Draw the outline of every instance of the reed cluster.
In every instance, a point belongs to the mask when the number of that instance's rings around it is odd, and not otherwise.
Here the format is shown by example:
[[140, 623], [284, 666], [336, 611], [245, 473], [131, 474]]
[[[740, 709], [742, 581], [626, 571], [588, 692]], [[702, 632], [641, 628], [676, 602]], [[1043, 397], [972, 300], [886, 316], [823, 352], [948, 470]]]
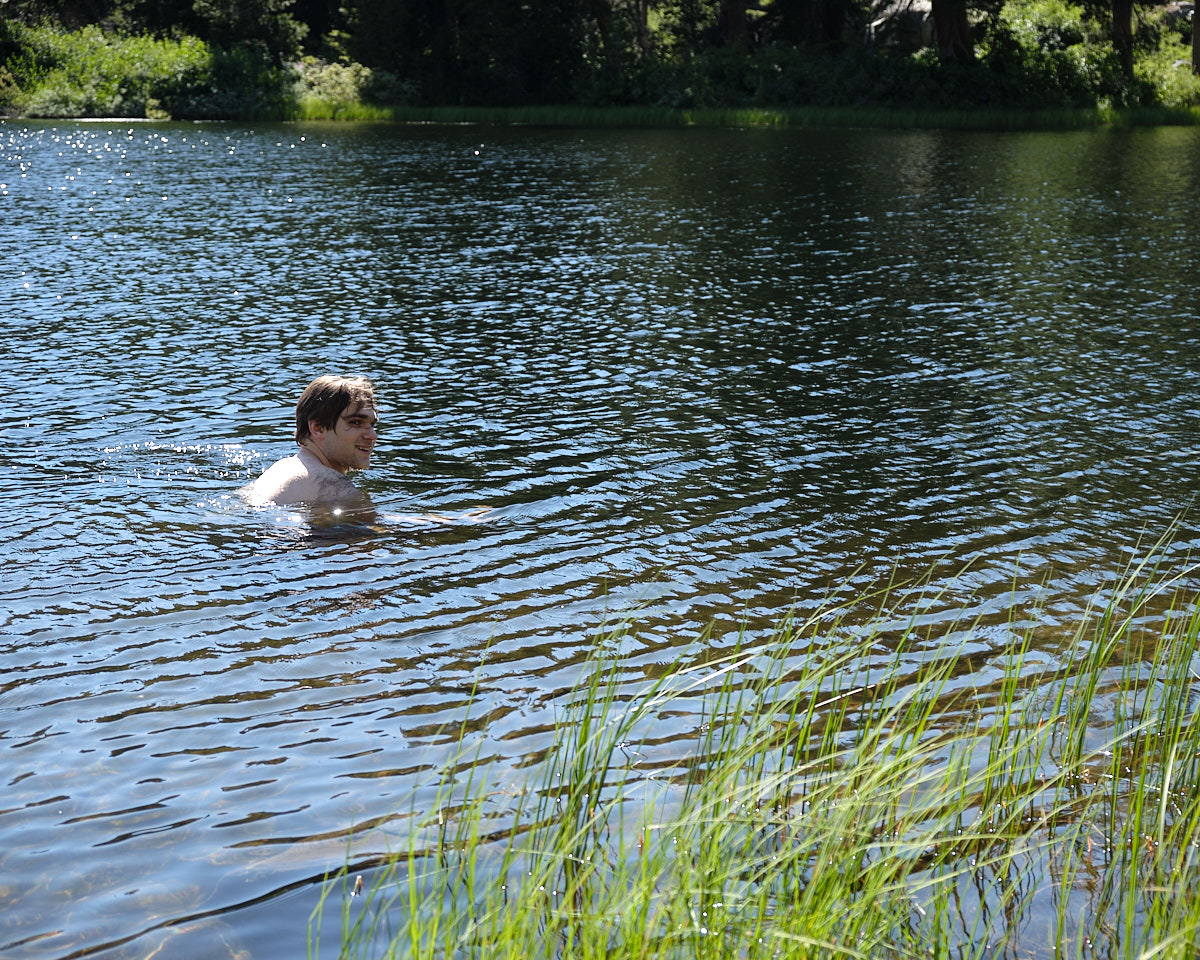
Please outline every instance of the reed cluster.
[[[639, 958], [1195, 957], [1200, 949], [1200, 722], [1195, 656], [1200, 626], [1195, 603], [1150, 565], [1132, 570], [1068, 635], [1049, 638], [1012, 616], [1007, 644], [979, 643], [976, 623], [931, 630], [889, 615], [890, 591], [780, 628], [768, 641], [744, 642], [718, 659], [679, 663], [646, 689], [631, 692], [603, 636], [525, 790], [497, 792], [484, 765], [464, 762], [445, 772], [434, 808], [412, 812], [406, 847], [374, 864], [351, 864], [327, 883], [310, 929], [310, 956], [326, 955], [334, 925], [340, 957]], [[698, 718], [684, 759], [665, 767], [647, 760], [658, 723], [682, 716]], [[369, 879], [360, 896], [351, 896], [354, 877]], [[861, 619], [866, 600], [884, 615]]]

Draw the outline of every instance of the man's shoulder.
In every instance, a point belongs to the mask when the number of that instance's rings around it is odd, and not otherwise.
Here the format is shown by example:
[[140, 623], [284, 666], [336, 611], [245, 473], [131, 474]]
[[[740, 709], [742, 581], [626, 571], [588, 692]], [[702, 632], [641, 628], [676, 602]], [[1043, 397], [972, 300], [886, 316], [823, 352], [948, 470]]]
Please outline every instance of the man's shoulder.
[[243, 489], [243, 494], [251, 504], [260, 505], [272, 502], [283, 503], [280, 497], [287, 491], [295, 487], [298, 480], [302, 480], [308, 474], [304, 465], [295, 455], [280, 460], [271, 465], [255, 480]]
[[272, 503], [282, 506], [304, 503], [336, 506], [359, 507], [370, 501], [346, 476], [320, 463], [309, 463], [298, 456], [291, 456], [276, 462], [244, 490], [251, 505], [262, 505]]

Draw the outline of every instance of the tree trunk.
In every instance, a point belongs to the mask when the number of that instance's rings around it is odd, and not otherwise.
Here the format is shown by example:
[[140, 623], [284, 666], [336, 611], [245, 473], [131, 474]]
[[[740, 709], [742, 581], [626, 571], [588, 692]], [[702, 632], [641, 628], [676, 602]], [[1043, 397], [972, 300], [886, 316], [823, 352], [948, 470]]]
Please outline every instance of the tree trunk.
[[1194, 74], [1200, 74], [1200, 29], [1200, 18], [1196, 14], [1195, 4], [1194, 3], [1192, 18], [1192, 69]]
[[725, 45], [737, 49], [744, 49], [746, 43], [747, 21], [745, 0], [721, 0], [719, 10], [719, 18]]
[[649, 0], [636, 0], [633, 6], [634, 18], [635, 40], [636, 46], [641, 57], [645, 58], [650, 54], [649, 19]]
[[1126, 79], [1133, 79], [1133, 43], [1132, 24], [1133, 0], [1112, 0], [1112, 43], [1119, 60], [1122, 72]]
[[965, 3], [960, 0], [932, 0], [931, 7], [939, 56], [945, 62], [970, 62], [974, 60], [974, 52]]

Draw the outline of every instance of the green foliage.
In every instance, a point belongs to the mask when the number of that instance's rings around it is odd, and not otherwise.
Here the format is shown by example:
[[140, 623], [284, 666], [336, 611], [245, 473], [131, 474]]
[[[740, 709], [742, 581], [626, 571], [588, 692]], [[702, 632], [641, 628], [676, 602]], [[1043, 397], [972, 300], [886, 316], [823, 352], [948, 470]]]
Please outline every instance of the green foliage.
[[205, 119], [286, 117], [295, 112], [292, 71], [278, 65], [264, 43], [245, 42], [226, 48], [212, 46], [191, 35], [175, 39], [155, 38], [147, 35], [115, 36], [93, 25], [68, 33], [46, 26], [30, 27], [10, 22], [1, 51], [7, 54], [0, 68], [0, 105], [27, 116], [54, 117], [98, 116]]
[[1200, 104], [1200, 83], [1190, 70], [1190, 23], [1171, 9], [1150, 6], [1141, 11], [1134, 41], [1135, 68], [1132, 83], [1123, 77], [1107, 29], [1107, 10], [1089, 1], [1078, 5], [1067, 0], [1007, 0], [984, 41], [982, 57], [991, 69], [1006, 78], [1009, 101], [1020, 106], [1085, 106], [1098, 104], [1182, 108]]
[[1074, 52], [1034, 59], [1012, 50], [1007, 63], [993, 51], [977, 63], [943, 63], [932, 50], [914, 54], [874, 51], [864, 47], [834, 48], [821, 44], [772, 48], [744, 53], [727, 49], [706, 52], [689, 59], [649, 57], [630, 72], [620, 102], [649, 104], [681, 109], [760, 106], [781, 109], [835, 108], [902, 108], [912, 110], [1013, 109], [1017, 110], [1095, 106], [1098, 93], [1110, 98], [1111, 92], [1101, 81], [1107, 74], [1083, 78], [1072, 65]]
[[5, 18], [27, 25], [51, 24], [63, 29], [76, 29], [89, 23], [94, 23], [111, 15], [114, 11], [114, 6], [121, 0], [4, 0], [1, 9]]
[[209, 52], [203, 43], [192, 36], [176, 40], [161, 40], [147, 36], [111, 37], [92, 24], [74, 32], [62, 32], [46, 27], [31, 28], [12, 23], [9, 29], [15, 51], [9, 55], [4, 66], [11, 80], [9, 86], [10, 103], [27, 115], [51, 117], [98, 116], [144, 117], [160, 111], [205, 81], [209, 68]]
[[6, 66], [0, 64], [0, 116], [20, 103], [21, 91], [16, 80]]
[[226, 49], [246, 45], [263, 47], [275, 65], [279, 66], [299, 55], [301, 43], [307, 32], [307, 27], [293, 19], [288, 12], [293, 0], [193, 0], [193, 9], [206, 27], [205, 38], [215, 45]]
[[688, 58], [712, 44], [712, 38], [717, 22], [718, 15], [717, 4], [714, 0], [666, 0], [655, 7], [654, 30], [659, 49], [667, 55]]
[[1158, 102], [1172, 109], [1200, 104], [1200, 77], [1193, 73], [1191, 67], [1192, 43], [1192, 23], [1167, 8], [1150, 8], [1141, 16], [1135, 38], [1135, 76], [1146, 86], [1156, 91]]
[[348, 116], [362, 106], [397, 106], [416, 102], [419, 94], [414, 83], [402, 81], [389, 71], [369, 68], [357, 62], [340, 62], [328, 63], [313, 57], [306, 57], [295, 66], [295, 98], [298, 103], [301, 116]]
[[[1001, 21], [1016, 42], [1026, 49], [1063, 50], [1082, 44], [1089, 39], [1089, 32], [1083, 20], [1084, 12], [1083, 8], [1066, 0], [1008, 0], [1001, 9]], [[1092, 40], [1103, 41], [1099, 36], [1092, 36]]]
[[1012, 105], [1026, 107], [1080, 107], [1104, 103], [1132, 105], [1154, 101], [1151, 92], [1128, 84], [1123, 78], [1118, 57], [1097, 22], [1088, 18], [1085, 9], [1066, 0], [1008, 0], [989, 30], [981, 50], [981, 59], [1000, 80], [999, 85]]
[[211, 46], [207, 83], [173, 99], [173, 116], [190, 119], [223, 119], [227, 118], [260, 119], [286, 118], [294, 113], [293, 74], [290, 68], [279, 64], [263, 42], [245, 42], [228, 47]]

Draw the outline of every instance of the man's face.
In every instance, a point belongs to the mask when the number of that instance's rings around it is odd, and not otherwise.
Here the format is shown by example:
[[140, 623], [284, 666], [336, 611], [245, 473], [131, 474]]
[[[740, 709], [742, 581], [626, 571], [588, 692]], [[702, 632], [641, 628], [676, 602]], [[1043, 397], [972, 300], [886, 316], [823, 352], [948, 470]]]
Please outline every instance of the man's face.
[[342, 473], [352, 470], [365, 470], [369, 466], [370, 456], [377, 439], [376, 425], [378, 419], [375, 409], [369, 404], [362, 405], [350, 404], [339, 416], [332, 429], [327, 430], [315, 424], [311, 425], [313, 439], [332, 468]]

